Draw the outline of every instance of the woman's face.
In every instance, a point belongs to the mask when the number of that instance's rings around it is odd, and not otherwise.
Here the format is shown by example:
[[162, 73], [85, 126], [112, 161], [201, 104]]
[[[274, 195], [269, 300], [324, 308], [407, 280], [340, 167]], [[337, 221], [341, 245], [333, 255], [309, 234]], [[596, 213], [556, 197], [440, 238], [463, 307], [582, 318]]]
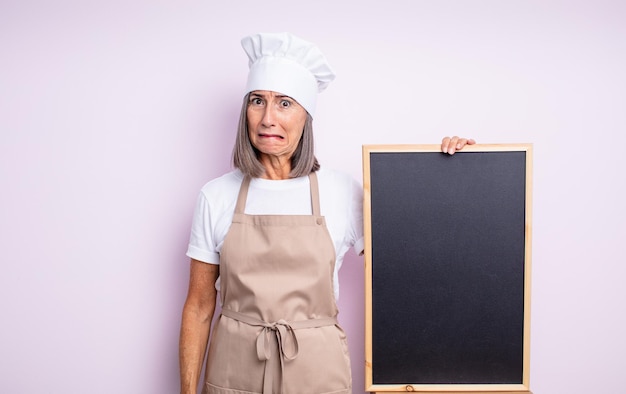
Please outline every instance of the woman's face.
[[307, 116], [306, 110], [291, 97], [272, 91], [254, 91], [250, 93], [247, 108], [247, 120], [249, 137], [253, 146], [264, 155], [283, 158], [291, 158], [298, 145], [302, 135]]

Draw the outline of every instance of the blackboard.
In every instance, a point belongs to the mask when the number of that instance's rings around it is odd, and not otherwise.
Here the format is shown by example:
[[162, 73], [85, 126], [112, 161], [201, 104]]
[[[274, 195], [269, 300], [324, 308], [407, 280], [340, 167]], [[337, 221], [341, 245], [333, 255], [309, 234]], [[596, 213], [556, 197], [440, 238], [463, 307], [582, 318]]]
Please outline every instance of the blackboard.
[[364, 207], [366, 242], [366, 390], [374, 392], [419, 391], [428, 392], [529, 392], [530, 268], [531, 144], [509, 145], [473, 145], [453, 155], [441, 154], [438, 145], [379, 145], [363, 147], [365, 200]]

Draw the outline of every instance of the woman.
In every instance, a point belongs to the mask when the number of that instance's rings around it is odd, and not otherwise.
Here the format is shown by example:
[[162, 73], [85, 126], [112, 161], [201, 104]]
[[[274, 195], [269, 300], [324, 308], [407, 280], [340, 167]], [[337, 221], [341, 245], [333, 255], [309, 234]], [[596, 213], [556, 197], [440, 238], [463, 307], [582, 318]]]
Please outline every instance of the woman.
[[[363, 252], [362, 189], [353, 179], [340, 173], [320, 168], [313, 150], [312, 120], [318, 92], [335, 78], [323, 55], [314, 45], [289, 34], [259, 34], [243, 38], [242, 45], [250, 60], [250, 69], [233, 157], [236, 170], [208, 183], [201, 191], [194, 216], [188, 254], [192, 258], [189, 290], [183, 313], [180, 343], [181, 393], [196, 393], [219, 289], [222, 312], [213, 331], [207, 359], [204, 393], [351, 393], [350, 365], [345, 334], [337, 323], [338, 271], [347, 250], [352, 246], [358, 254]], [[474, 141], [456, 138], [444, 138], [441, 151], [451, 154]]]

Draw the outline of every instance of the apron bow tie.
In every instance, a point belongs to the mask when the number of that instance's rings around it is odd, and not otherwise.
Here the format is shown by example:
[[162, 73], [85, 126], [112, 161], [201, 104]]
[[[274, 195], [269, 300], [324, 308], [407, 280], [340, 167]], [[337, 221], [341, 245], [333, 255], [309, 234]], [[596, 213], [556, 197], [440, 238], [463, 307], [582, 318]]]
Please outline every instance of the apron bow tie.
[[[280, 374], [277, 380], [278, 388], [277, 392], [282, 393], [282, 378], [284, 370], [284, 362], [293, 360], [298, 356], [299, 348], [295, 330], [309, 328], [316, 328], [326, 326], [331, 326], [337, 324], [337, 319], [334, 317], [329, 317], [289, 322], [283, 319], [281, 319], [273, 323], [269, 323], [248, 315], [228, 309], [222, 309], [222, 315], [242, 322], [249, 325], [263, 327], [257, 336], [256, 343], [256, 349], [259, 360], [266, 362], [264, 374], [263, 393], [268, 394], [274, 393], [273, 383], [275, 370]], [[278, 361], [276, 361], [276, 357], [272, 357], [273, 349], [278, 349]], [[288, 347], [291, 352], [287, 352]]]
[[[273, 323], [262, 322], [263, 328], [257, 337], [256, 343], [257, 353], [259, 360], [268, 362], [265, 367], [264, 388], [263, 393], [273, 393], [273, 385], [271, 371], [275, 369], [270, 365], [276, 365], [277, 361], [272, 358], [273, 349], [278, 348], [278, 363], [280, 366], [280, 375], [278, 392], [282, 394], [282, 377], [284, 373], [284, 362], [295, 359], [298, 354], [298, 342], [293, 327], [286, 321], [282, 319]], [[288, 343], [292, 343], [293, 351], [288, 356], [286, 349]]]
[[[272, 354], [272, 347], [270, 343], [273, 336], [276, 340], [281, 360], [281, 365], [283, 360], [292, 360], [296, 358], [299, 351], [297, 338], [293, 328], [287, 321], [282, 319], [273, 323], [267, 323], [263, 325], [263, 330], [258, 334], [256, 344], [258, 358], [262, 361], [269, 360]], [[287, 345], [291, 343], [292, 345], [291, 355], [287, 353]]]

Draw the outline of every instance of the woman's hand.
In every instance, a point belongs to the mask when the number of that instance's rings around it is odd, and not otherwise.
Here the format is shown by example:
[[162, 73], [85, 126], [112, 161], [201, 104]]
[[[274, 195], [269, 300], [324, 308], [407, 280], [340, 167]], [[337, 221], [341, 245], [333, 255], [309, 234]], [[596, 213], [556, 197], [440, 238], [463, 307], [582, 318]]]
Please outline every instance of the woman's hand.
[[453, 155], [457, 151], [462, 149], [466, 145], [472, 145], [476, 143], [474, 139], [461, 138], [457, 136], [452, 137], [443, 137], [441, 145], [441, 151], [448, 154]]

